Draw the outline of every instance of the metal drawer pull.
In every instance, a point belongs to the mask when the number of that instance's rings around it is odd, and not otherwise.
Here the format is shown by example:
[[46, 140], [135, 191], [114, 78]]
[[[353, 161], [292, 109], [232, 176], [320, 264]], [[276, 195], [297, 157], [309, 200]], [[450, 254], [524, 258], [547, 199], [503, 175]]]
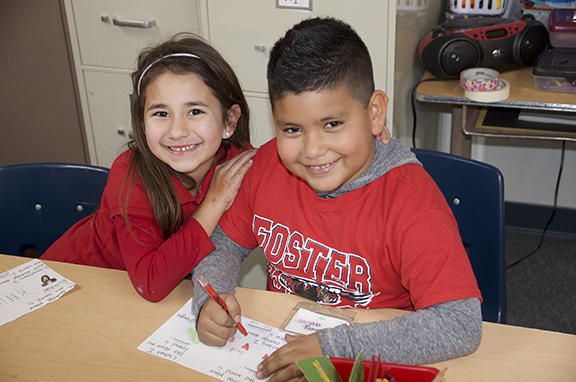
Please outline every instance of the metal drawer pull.
[[150, 28], [154, 26], [155, 26], [155, 20], [147, 21], [121, 20], [123, 19], [114, 18], [113, 20], [113, 24], [117, 26], [126, 27], [146, 28]]

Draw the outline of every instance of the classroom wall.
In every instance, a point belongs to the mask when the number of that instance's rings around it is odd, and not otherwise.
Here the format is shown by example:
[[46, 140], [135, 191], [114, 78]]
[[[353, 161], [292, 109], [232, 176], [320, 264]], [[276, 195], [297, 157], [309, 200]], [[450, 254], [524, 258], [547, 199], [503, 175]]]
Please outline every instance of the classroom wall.
[[[539, 207], [543, 206], [552, 208], [554, 204], [554, 196], [560, 167], [562, 150], [562, 143], [558, 141], [550, 141], [526, 139], [516, 139], [473, 137], [471, 158], [497, 166], [503, 174], [505, 187], [505, 201]], [[418, 104], [417, 108], [418, 112], [417, 136], [416, 143], [418, 147], [450, 152], [451, 113], [449, 109], [441, 105], [430, 104], [426, 105]], [[566, 209], [572, 214], [576, 208], [576, 142], [567, 142], [566, 146], [564, 162], [558, 193], [557, 207]], [[402, 141], [411, 147], [411, 136], [402, 136]]]
[[68, 53], [67, 33], [64, 23], [62, 10], [58, 0], [21, 0], [17, 1], [0, 1], [0, 128], [2, 132], [0, 143], [0, 166], [40, 162], [88, 163], [88, 158], [84, 132], [80, 117], [80, 113], [71, 62]]
[[[505, 202], [519, 203], [528, 205], [552, 207], [554, 203], [554, 196], [560, 167], [562, 151], [562, 145], [560, 141], [479, 137], [473, 137], [471, 158], [494, 165], [503, 173], [505, 188]], [[449, 152], [450, 148], [450, 137], [452, 116], [448, 105], [417, 103], [417, 114], [418, 118], [416, 145], [420, 147]], [[576, 210], [576, 142], [567, 142], [563, 167], [558, 193], [557, 207], [571, 210]], [[403, 136], [402, 141], [411, 146], [411, 136]]]
[[[560, 167], [562, 152], [562, 143], [558, 141], [551, 141], [524, 139], [473, 137], [472, 142], [472, 158], [488, 163], [499, 168], [504, 177], [504, 190], [506, 202], [552, 207], [554, 203], [554, 195]], [[442, 105], [426, 105], [418, 104], [418, 120], [416, 145], [420, 147], [450, 152], [450, 136], [452, 117], [450, 110]], [[558, 208], [576, 209], [576, 142], [567, 142], [560, 186], [558, 192]], [[411, 137], [405, 137], [401, 139], [411, 146]]]
[[[497, 167], [502, 171], [505, 181], [505, 197], [507, 201], [549, 206], [553, 205], [555, 191], [561, 159], [561, 142], [523, 139], [503, 139], [488, 138], [473, 140], [472, 157], [493, 165]], [[558, 195], [558, 207], [576, 209], [576, 142], [567, 142], [566, 146], [565, 157]]]

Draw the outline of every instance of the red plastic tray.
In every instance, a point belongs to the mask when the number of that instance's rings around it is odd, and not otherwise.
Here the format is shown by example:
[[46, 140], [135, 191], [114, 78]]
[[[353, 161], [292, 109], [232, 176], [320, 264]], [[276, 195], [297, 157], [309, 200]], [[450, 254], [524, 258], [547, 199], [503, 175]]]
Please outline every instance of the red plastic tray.
[[[432, 367], [410, 365], [390, 363], [381, 362], [379, 356], [377, 361], [372, 356], [372, 360], [363, 360], [365, 379], [366, 382], [374, 382], [378, 379], [385, 378], [386, 373], [391, 373], [398, 382], [432, 382], [440, 374], [440, 370]], [[353, 359], [330, 357], [331, 360], [343, 381], [347, 381], [351, 373], [355, 360]], [[442, 378], [437, 381], [440, 382]]]

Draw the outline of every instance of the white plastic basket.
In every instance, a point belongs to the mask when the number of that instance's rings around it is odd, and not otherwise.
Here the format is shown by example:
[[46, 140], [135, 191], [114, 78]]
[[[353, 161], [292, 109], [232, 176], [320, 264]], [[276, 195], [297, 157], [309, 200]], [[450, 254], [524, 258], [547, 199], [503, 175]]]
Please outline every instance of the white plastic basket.
[[505, 12], [506, 6], [506, 0], [450, 0], [450, 10], [452, 13], [469, 14], [494, 15], [499, 15]]
[[396, 9], [402, 11], [422, 11], [428, 9], [430, 0], [397, 0], [397, 4]]

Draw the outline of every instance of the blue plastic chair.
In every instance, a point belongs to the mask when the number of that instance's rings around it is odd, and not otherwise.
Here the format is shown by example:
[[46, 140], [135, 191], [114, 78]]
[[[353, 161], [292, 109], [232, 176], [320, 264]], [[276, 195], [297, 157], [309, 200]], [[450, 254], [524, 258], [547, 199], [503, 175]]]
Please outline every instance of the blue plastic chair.
[[103, 191], [106, 185], [109, 172], [107, 168], [86, 165], [51, 163], [37, 163], [0, 167], [0, 253], [21, 256], [37, 252], [39, 256], [75, 223], [92, 213], [100, 204]]
[[421, 149], [411, 149], [434, 180], [444, 195], [453, 212], [458, 225], [463, 243], [468, 253], [483, 298], [482, 309], [483, 321], [506, 323], [507, 307], [505, 267], [504, 228], [504, 181], [501, 171], [492, 165], [446, 153]]

